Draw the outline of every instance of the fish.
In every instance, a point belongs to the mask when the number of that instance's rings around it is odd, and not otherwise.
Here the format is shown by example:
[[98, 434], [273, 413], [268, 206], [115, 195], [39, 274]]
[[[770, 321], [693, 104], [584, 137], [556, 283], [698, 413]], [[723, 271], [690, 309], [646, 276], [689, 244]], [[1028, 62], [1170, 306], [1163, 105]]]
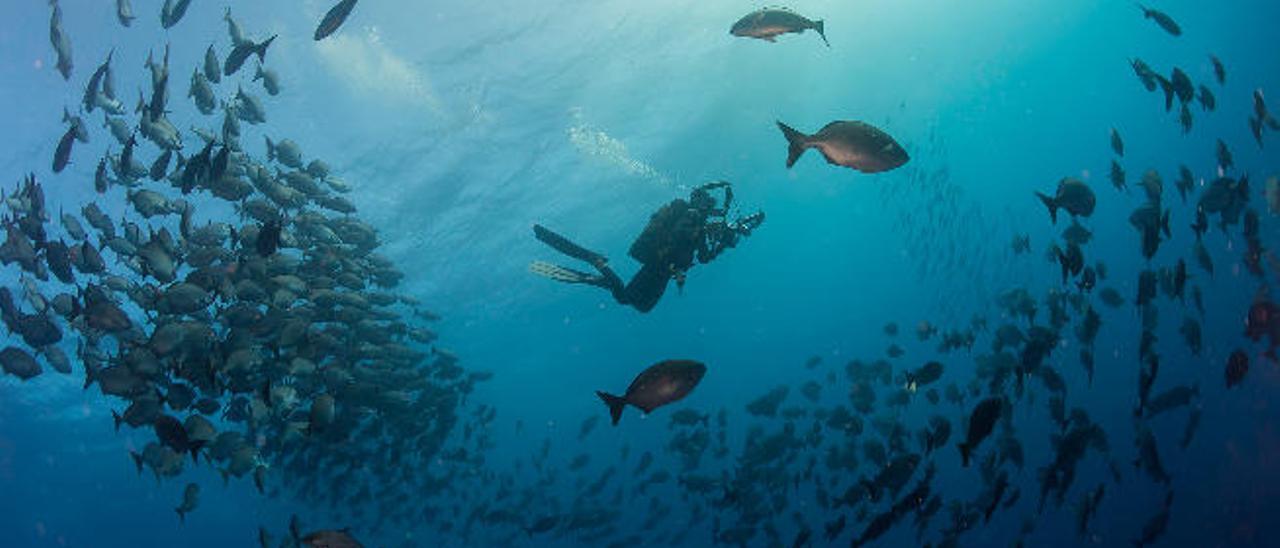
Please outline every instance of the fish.
[[260, 62], [265, 62], [265, 56], [269, 47], [278, 36], [274, 35], [264, 41], [256, 44], [251, 41], [237, 44], [228, 55], [224, 63], [223, 75], [229, 77], [236, 73], [243, 65], [250, 55], [256, 54]]
[[264, 88], [270, 96], [277, 96], [280, 92], [279, 77], [273, 70], [267, 69], [260, 63], [252, 80], [256, 81], [261, 80]]
[[1216, 55], [1210, 54], [1209, 56], [1217, 82], [1221, 85], [1225, 85], [1226, 73], [1224, 65], [1220, 59]]
[[50, 24], [50, 40], [57, 58], [55, 66], [65, 80], [69, 80], [73, 69], [72, 50], [70, 39], [62, 27], [62, 11], [56, 1], [51, 1], [52, 9]]
[[274, 254], [278, 250], [280, 246], [282, 227], [281, 223], [276, 220], [271, 220], [260, 227], [255, 243], [255, 249], [260, 257], [268, 257]]
[[222, 73], [221, 65], [213, 44], [210, 44], [206, 50], [203, 65], [203, 74], [206, 80], [211, 83], [216, 84], [221, 83]]
[[1268, 210], [1271, 215], [1280, 215], [1280, 177], [1273, 176], [1267, 179], [1264, 186], [1264, 197]]
[[1195, 92], [1195, 88], [1189, 76], [1180, 68], [1173, 67], [1169, 81], [1172, 86], [1174, 92], [1179, 100], [1184, 106], [1194, 99]]
[[161, 11], [161, 21], [163, 29], [169, 29], [176, 25], [185, 15], [192, 0], [166, 0]]
[[120, 24], [125, 27], [130, 27], [133, 20], [136, 18], [133, 12], [130, 0], [116, 0], [116, 12], [117, 18]]
[[0, 367], [5, 373], [15, 376], [24, 382], [42, 374], [43, 370], [33, 356], [23, 349], [13, 346], [8, 346], [0, 351]]
[[1034, 193], [1048, 209], [1052, 221], [1056, 223], [1058, 209], [1063, 209], [1075, 217], [1088, 217], [1092, 215], [1096, 205], [1096, 196], [1087, 184], [1072, 177], [1065, 177], [1059, 181], [1055, 195], [1051, 197], [1039, 192]]
[[998, 397], [993, 397], [984, 400], [976, 406], [969, 417], [965, 440], [958, 445], [962, 458], [962, 465], [968, 467], [972, 454], [976, 447], [991, 434], [997, 421], [1002, 417], [1004, 404], [1002, 399]]
[[1183, 103], [1180, 110], [1179, 121], [1183, 134], [1188, 134], [1192, 130], [1194, 122], [1193, 114], [1187, 104]]
[[1216, 98], [1212, 91], [1205, 85], [1201, 84], [1198, 87], [1197, 99], [1203, 110], [1210, 112], [1216, 110]]
[[1181, 198], [1185, 204], [1187, 196], [1194, 187], [1194, 177], [1190, 169], [1184, 165], [1180, 165], [1179, 170], [1179, 177], [1175, 182], [1175, 186], [1178, 191]]
[[1163, 181], [1158, 171], [1154, 170], [1149, 170], [1144, 173], [1140, 183], [1147, 197], [1149, 203], [1154, 204], [1160, 204], [1163, 192]]
[[325, 530], [308, 533], [300, 538], [301, 546], [309, 548], [363, 548], [362, 544], [349, 534], [349, 529], [344, 529], [340, 530]]
[[341, 0], [328, 11], [317, 27], [313, 35], [314, 41], [321, 41], [338, 30], [348, 17], [357, 3], [357, 0]]
[[1240, 384], [1248, 372], [1249, 368], [1249, 358], [1247, 353], [1240, 349], [1236, 349], [1230, 355], [1227, 362], [1225, 373], [1226, 385], [1228, 389], [1236, 386]]
[[268, 161], [278, 161], [287, 167], [295, 169], [300, 169], [303, 165], [301, 155], [301, 151], [298, 145], [290, 139], [283, 139], [278, 142], [273, 142], [269, 137], [265, 137]]
[[943, 373], [943, 366], [940, 362], [934, 361], [929, 361], [920, 367], [904, 374], [905, 379], [904, 383], [909, 391], [915, 392], [919, 387], [927, 386], [940, 379]]
[[217, 102], [214, 91], [206, 75], [195, 69], [192, 75], [188, 97], [193, 98], [200, 113], [206, 115], [212, 115], [217, 106]]
[[1136, 4], [1143, 13], [1144, 18], [1152, 20], [1165, 31], [1169, 34], [1175, 37], [1181, 36], [1182, 32], [1180, 25], [1169, 15], [1159, 10], [1149, 8], [1141, 4]]
[[814, 134], [806, 135], [778, 121], [777, 125], [789, 143], [786, 165], [790, 169], [808, 148], [817, 148], [831, 164], [850, 168], [869, 174], [879, 173], [895, 169], [909, 162], [909, 155], [890, 135], [875, 127], [860, 121], [833, 121]]
[[62, 121], [75, 131], [76, 136], [76, 140], [82, 143], [88, 143], [89, 139], [88, 128], [84, 123], [82, 118], [77, 115], [71, 114], [69, 110], [64, 107], [63, 119]]
[[1111, 182], [1116, 189], [1127, 192], [1126, 172], [1122, 166], [1117, 161], [1112, 159], [1109, 177]]
[[1135, 58], [1130, 61], [1132, 68], [1144, 87], [1149, 93], [1156, 90], [1158, 74], [1153, 71], [1148, 64], [1139, 58]]
[[64, 170], [69, 163], [74, 143], [76, 140], [76, 128], [73, 126], [68, 128], [60, 139], [56, 148], [52, 164], [52, 169], [55, 173], [59, 173]]
[[1122, 157], [1124, 156], [1124, 143], [1119, 131], [1112, 127], [1110, 135], [1110, 141], [1111, 147], [1115, 155]]
[[706, 373], [706, 364], [690, 360], [666, 360], [648, 367], [636, 377], [621, 397], [601, 391], [595, 392], [601, 400], [608, 407], [613, 425], [617, 425], [626, 404], [633, 405], [647, 414], [657, 408], [677, 401], [685, 397], [694, 389]]
[[731, 36], [754, 38], [772, 42], [776, 41], [777, 36], [789, 33], [800, 33], [812, 29], [820, 36], [826, 45], [831, 47], [825, 36], [825, 26], [823, 20], [811, 20], [792, 11], [784, 8], [763, 8], [744, 16], [734, 23], [729, 32]]
[[198, 484], [194, 483], [188, 483], [184, 489], [182, 501], [179, 506], [174, 509], [179, 517], [181, 522], [185, 522], [185, 515], [198, 507], [200, 489]]
[[1141, 548], [1158, 540], [1164, 535], [1170, 518], [1170, 510], [1173, 498], [1173, 493], [1169, 491], [1166, 495], [1161, 508], [1156, 514], [1147, 520], [1142, 529], [1141, 536], [1131, 541], [1135, 548]]

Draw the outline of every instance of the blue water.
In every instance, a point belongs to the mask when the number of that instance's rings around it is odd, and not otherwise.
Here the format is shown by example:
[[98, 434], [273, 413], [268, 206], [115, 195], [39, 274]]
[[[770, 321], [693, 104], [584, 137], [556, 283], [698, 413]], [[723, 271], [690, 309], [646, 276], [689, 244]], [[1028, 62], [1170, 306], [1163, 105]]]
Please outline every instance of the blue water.
[[[810, 32], [771, 43], [728, 36], [731, 22], [759, 6], [741, 2], [607, 1], [361, 2], [338, 34], [317, 44], [310, 35], [329, 3], [310, 0], [297, 4], [232, 2], [237, 20], [255, 39], [279, 34], [267, 57], [285, 91], [271, 98], [251, 78], [255, 60], [218, 90], [226, 100], [240, 83], [266, 102], [268, 123], [243, 129], [245, 150], [263, 157], [263, 135], [290, 138], [352, 185], [358, 216], [378, 229], [384, 252], [407, 275], [399, 288], [444, 318], [431, 326], [467, 370], [492, 372], [458, 411], [467, 425], [481, 405], [498, 411], [481, 450], [456, 427], [449, 446], [466, 447], [482, 461], [464, 472], [452, 467], [443, 490], [401, 482], [339, 507], [288, 492], [278, 472], [263, 497], [246, 477], [226, 484], [204, 464], [164, 482], [136, 473], [127, 453], [154, 439], [150, 429], [113, 431], [110, 412], [127, 404], [81, 387], [84, 370], [25, 381], [0, 376], [0, 546], [255, 546], [259, 525], [281, 540], [293, 514], [309, 529], [349, 527], [368, 546], [497, 546], [710, 545], [718, 527], [755, 526], [749, 546], [788, 545], [803, 527], [823, 546], [823, 525], [845, 515], [849, 524], [830, 544], [847, 545], [889, 502], [866, 506], [867, 515], [820, 505], [814, 479], [798, 479], [811, 456], [832, 497], [877, 469], [864, 457], [856, 473], [825, 470], [826, 447], [844, 442], [828, 431], [821, 447], [799, 447], [787, 458], [785, 500], [769, 518], [747, 525], [714, 494], [689, 493], [675, 480], [638, 489], [654, 470], [682, 473], [668, 417], [679, 409], [728, 414], [726, 458], [702, 455], [700, 475], [734, 474], [751, 427], [779, 433], [787, 419], [752, 417], [744, 405], [779, 385], [792, 386], [783, 408], [848, 406], [847, 361], [875, 361], [895, 342], [907, 352], [893, 362], [895, 374], [936, 358], [947, 367], [939, 386], [969, 383], [1003, 316], [994, 299], [1011, 288], [1025, 287], [1038, 301], [1062, 279], [1044, 254], [1068, 223], [1053, 225], [1031, 192], [1050, 192], [1062, 176], [1080, 177], [1099, 195], [1085, 258], [1108, 264], [1107, 285], [1132, 301], [1139, 271], [1185, 260], [1204, 297], [1204, 352], [1193, 357], [1176, 329], [1195, 307], [1158, 297], [1160, 373], [1154, 392], [1199, 382], [1203, 424], [1188, 450], [1178, 448], [1188, 410], [1180, 408], [1150, 421], [1172, 482], [1167, 489], [1133, 466], [1140, 316], [1131, 303], [1114, 310], [1091, 298], [1103, 319], [1092, 386], [1076, 359], [1075, 315], [1049, 362], [1068, 382], [1067, 407], [1082, 407], [1108, 434], [1110, 454], [1087, 453], [1065, 504], [1038, 511], [1038, 470], [1053, 460], [1047, 391], [1035, 380], [1013, 406], [1013, 429], [1025, 452], [1025, 467], [1004, 466], [1022, 498], [957, 538], [961, 546], [1116, 546], [1137, 538], [1170, 489], [1175, 495], [1163, 546], [1274, 546], [1280, 502], [1280, 413], [1272, 403], [1280, 373], [1243, 334], [1244, 315], [1260, 288], [1276, 285], [1276, 271], [1255, 278], [1242, 267], [1240, 226], [1205, 235], [1217, 275], [1201, 272], [1190, 255], [1194, 198], [1185, 205], [1172, 186], [1182, 163], [1202, 182], [1215, 177], [1214, 141], [1230, 145], [1238, 173], [1250, 173], [1264, 248], [1280, 247], [1279, 223], [1257, 189], [1280, 169], [1275, 131], [1258, 148], [1247, 127], [1254, 88], [1280, 99], [1274, 1], [1159, 2], [1186, 31], [1172, 39], [1127, 2], [808, 1], [789, 6], [825, 22], [830, 49]], [[42, 180], [51, 212], [96, 200], [116, 220], [127, 214], [122, 189], [100, 197], [91, 190], [94, 168], [111, 140], [98, 113], [84, 116], [92, 135], [61, 175], [49, 170], [64, 105], [75, 109], [92, 68], [114, 47], [116, 84], [126, 105], [150, 83], [142, 60], [171, 44], [171, 118], [191, 147], [193, 125], [218, 129], [222, 116], [201, 117], [186, 96], [188, 77], [212, 42], [223, 57], [230, 47], [221, 15], [228, 3], [197, 0], [177, 27], [161, 30], [156, 2], [137, 0], [132, 28], [117, 25], [112, 2], [61, 1], [76, 66], [70, 83], [57, 74], [48, 36], [49, 7], [40, 1], [0, 4], [0, 184], [8, 194], [28, 171]], [[624, 254], [653, 211], [710, 179], [731, 181], [743, 213], [764, 209], [766, 224], [712, 264], [698, 267], [648, 315], [617, 305], [604, 291], [552, 283], [525, 270], [531, 260], [562, 260], [532, 237], [530, 224], [543, 223], [612, 258], [624, 277], [638, 266]], [[962, 468], [956, 448], [972, 405], [930, 404], [918, 394], [905, 409], [890, 409], [884, 387], [862, 437], [873, 437], [872, 417], [884, 416], [915, 432], [935, 413], [952, 421], [951, 442], [925, 459], [938, 467], [932, 487], [946, 503], [919, 540], [909, 516], [878, 541], [883, 546], [940, 542], [952, 502], [974, 503], [983, 493], [978, 467]], [[911, 152], [911, 163], [887, 174], [865, 175], [827, 164], [812, 150], [790, 171], [775, 119], [810, 132], [837, 118], [864, 120], [888, 131]], [[689, 398], [644, 418], [634, 407], [612, 428], [594, 390], [620, 391], [648, 364], [682, 356], [707, 363], [709, 372]], [[1218, 95], [1216, 113], [1192, 105], [1196, 127], [1185, 137], [1157, 94], [1144, 91], [1127, 62], [1137, 56], [1164, 74], [1175, 64]], [[1145, 199], [1137, 181], [1148, 168], [1162, 172], [1174, 235], [1147, 264], [1127, 216]], [[616, 510], [608, 535], [566, 527], [531, 537], [509, 520], [466, 520], [501, 509], [523, 522], [598, 506]], [[913, 334], [923, 320], [944, 331], [967, 328], [976, 314], [989, 322], [973, 349], [941, 354]], [[1116, 192], [1108, 180], [1110, 127], [1124, 134], [1130, 192]], [[1074, 502], [1101, 482], [1107, 493], [1087, 535], [1077, 535]], [[1228, 353], [1245, 348], [1254, 359], [1242, 386], [1227, 390], [1222, 377]], [[173, 512], [188, 481], [202, 485], [201, 505], [180, 523]], [[542, 484], [531, 463], [546, 439], [555, 483]], [[583, 490], [611, 465], [619, 470], [598, 494]], [[1227, 64], [1226, 86], [1213, 83], [1210, 52]], [[818, 405], [798, 392], [811, 379], [825, 385]], [[1016, 256], [1009, 245], [1017, 234], [1029, 235], [1033, 251]], [[387, 520], [405, 507], [443, 517]], [[656, 457], [649, 473], [630, 474], [645, 450]], [[438, 469], [415, 465], [396, 477], [424, 479]], [[0, 280], [16, 288], [18, 269], [9, 265]], [[601, 422], [582, 439], [579, 427], [592, 416]], [[567, 468], [580, 453], [591, 459], [580, 471]], [[775, 488], [760, 482], [753, 496], [772, 497]], [[797, 433], [808, 432], [813, 418], [794, 420]], [[1113, 481], [1108, 462], [1118, 462], [1124, 481]], [[902, 328], [894, 339], [881, 330], [890, 321]]]

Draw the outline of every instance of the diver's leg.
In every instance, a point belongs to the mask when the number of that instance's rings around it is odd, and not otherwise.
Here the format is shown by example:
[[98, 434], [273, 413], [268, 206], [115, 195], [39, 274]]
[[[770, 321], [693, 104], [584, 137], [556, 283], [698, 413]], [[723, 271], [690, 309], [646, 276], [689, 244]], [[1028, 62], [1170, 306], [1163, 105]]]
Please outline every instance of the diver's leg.
[[596, 266], [607, 263], [607, 259], [602, 255], [582, 247], [566, 238], [536, 223], [533, 227], [536, 238], [565, 255], [584, 261]]
[[621, 303], [631, 305], [639, 311], [645, 313], [651, 310], [663, 295], [671, 277], [669, 270], [658, 267], [653, 267], [646, 265], [638, 271], [621, 291], [625, 297], [625, 301], [615, 293], [615, 297]]

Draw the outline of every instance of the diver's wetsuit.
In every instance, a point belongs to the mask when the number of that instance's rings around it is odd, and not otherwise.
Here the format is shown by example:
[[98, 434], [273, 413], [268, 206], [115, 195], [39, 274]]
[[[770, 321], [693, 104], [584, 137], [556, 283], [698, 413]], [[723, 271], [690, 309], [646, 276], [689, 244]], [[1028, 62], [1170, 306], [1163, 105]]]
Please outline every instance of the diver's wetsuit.
[[[581, 247], [540, 225], [534, 225], [535, 236], [560, 252], [591, 264], [600, 274], [593, 275], [539, 262], [534, 263], [534, 271], [565, 283], [584, 283], [608, 289], [618, 303], [632, 306], [641, 312], [647, 312], [653, 308], [664, 293], [669, 280], [674, 278], [682, 288], [685, 274], [695, 262], [708, 263], [725, 250], [736, 245], [740, 237], [748, 235], [765, 220], [762, 211], [731, 222], [726, 219], [734, 196], [728, 182], [715, 182], [695, 188], [688, 200], [677, 199], [665, 205], [652, 215], [645, 229], [632, 244], [628, 254], [643, 265], [627, 284], [608, 266], [606, 257]], [[719, 208], [709, 191], [723, 188], [725, 193], [724, 205]]]

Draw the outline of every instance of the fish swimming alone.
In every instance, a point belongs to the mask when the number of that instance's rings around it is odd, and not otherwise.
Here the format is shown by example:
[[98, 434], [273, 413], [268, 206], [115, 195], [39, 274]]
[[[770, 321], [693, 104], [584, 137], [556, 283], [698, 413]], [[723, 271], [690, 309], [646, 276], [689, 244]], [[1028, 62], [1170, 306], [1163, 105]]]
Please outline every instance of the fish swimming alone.
[[690, 360], [666, 360], [649, 367], [633, 380], [624, 395], [620, 397], [598, 390], [597, 395], [609, 408], [612, 424], [617, 424], [626, 405], [630, 404], [640, 409], [646, 414], [661, 406], [675, 402], [687, 396], [696, 386], [705, 374], [706, 366], [702, 363]]
[[909, 154], [890, 135], [875, 127], [861, 121], [833, 121], [813, 135], [806, 135], [779, 121], [777, 124], [789, 144], [786, 166], [790, 169], [808, 148], [817, 148], [831, 164], [850, 168], [869, 174], [885, 172], [898, 168], [909, 161]]
[[812, 20], [784, 8], [764, 8], [740, 18], [730, 29], [730, 34], [734, 36], [754, 38], [774, 42], [779, 35], [790, 33], [802, 33], [806, 30], [812, 29], [816, 31], [828, 47], [831, 47], [824, 34], [824, 24], [822, 20]]
[[358, 0], [342, 0], [329, 10], [316, 29], [314, 35], [314, 41], [320, 41], [327, 37], [336, 31], [345, 21], [355, 6]]

